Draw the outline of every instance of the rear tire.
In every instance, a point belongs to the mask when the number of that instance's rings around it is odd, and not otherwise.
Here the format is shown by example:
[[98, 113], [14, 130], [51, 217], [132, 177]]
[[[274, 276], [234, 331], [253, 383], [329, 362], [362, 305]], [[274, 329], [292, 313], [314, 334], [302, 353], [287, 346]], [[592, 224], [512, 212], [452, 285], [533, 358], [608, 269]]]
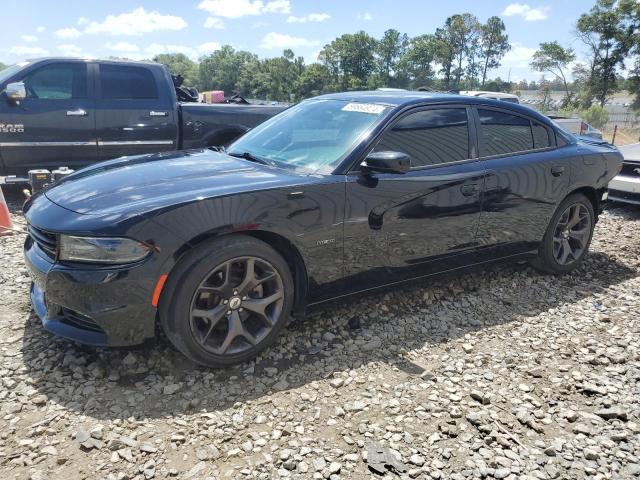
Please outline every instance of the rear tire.
[[288, 321], [294, 298], [294, 283], [287, 264], [281, 256], [267, 244], [250, 236], [234, 235], [214, 240], [191, 251], [174, 268], [162, 293], [159, 309], [161, 325], [173, 345], [194, 362], [210, 367], [227, 367], [253, 358], [273, 343]]
[[580, 193], [576, 193], [569, 196], [559, 205], [549, 224], [539, 248], [537, 258], [531, 262], [534, 267], [546, 273], [559, 274], [567, 273], [578, 267], [586, 255], [591, 242], [595, 225], [595, 216], [592, 203], [586, 196]]

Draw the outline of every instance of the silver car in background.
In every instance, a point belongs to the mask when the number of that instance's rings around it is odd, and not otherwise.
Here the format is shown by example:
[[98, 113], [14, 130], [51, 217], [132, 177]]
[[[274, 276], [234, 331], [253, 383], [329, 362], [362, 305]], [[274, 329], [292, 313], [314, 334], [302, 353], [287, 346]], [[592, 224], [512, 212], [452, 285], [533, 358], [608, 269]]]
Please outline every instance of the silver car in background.
[[619, 174], [610, 181], [609, 186], [609, 199], [613, 201], [640, 205], [640, 143], [625, 145], [618, 147], [624, 158], [622, 169]]

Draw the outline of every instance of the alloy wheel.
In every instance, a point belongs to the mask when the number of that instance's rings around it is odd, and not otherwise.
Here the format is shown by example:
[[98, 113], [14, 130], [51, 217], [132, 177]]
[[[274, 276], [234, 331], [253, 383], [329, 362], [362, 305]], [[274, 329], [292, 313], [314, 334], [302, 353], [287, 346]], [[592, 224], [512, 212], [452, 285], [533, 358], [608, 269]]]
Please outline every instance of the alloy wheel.
[[229, 260], [217, 266], [206, 275], [196, 290], [191, 302], [190, 313], [190, 327], [194, 338], [202, 348], [217, 355], [231, 355], [245, 352], [261, 342], [270, 332], [282, 312], [284, 301], [284, 288], [282, 278], [275, 268], [267, 261], [256, 257], [245, 256]]
[[568, 265], [576, 261], [584, 254], [590, 238], [592, 223], [591, 215], [586, 206], [580, 203], [576, 203], [567, 207], [560, 217], [556, 225], [553, 238], [553, 252], [556, 262], [560, 265]]

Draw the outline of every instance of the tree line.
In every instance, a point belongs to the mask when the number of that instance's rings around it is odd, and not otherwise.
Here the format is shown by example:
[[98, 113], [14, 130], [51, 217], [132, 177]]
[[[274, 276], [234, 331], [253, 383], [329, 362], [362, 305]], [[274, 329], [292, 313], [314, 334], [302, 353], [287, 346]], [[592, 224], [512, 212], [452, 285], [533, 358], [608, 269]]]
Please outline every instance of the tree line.
[[483, 24], [471, 13], [451, 15], [434, 33], [411, 37], [394, 29], [388, 29], [379, 40], [363, 31], [340, 36], [322, 48], [316, 62], [307, 64], [289, 48], [279, 57], [262, 59], [250, 52], [236, 49], [227, 45], [195, 62], [182, 54], [164, 54], [156, 56], [153, 60], [166, 64], [173, 73], [178, 73], [185, 77], [185, 84], [197, 87], [201, 91], [214, 89], [241, 93], [246, 96], [281, 101], [297, 100], [322, 93], [355, 89], [374, 89], [380, 87], [411, 88], [425, 87], [440, 90], [484, 88], [502, 91], [505, 87], [503, 80], [489, 80], [489, 73], [500, 66], [503, 56], [511, 49], [503, 21], [497, 16], [491, 17]]

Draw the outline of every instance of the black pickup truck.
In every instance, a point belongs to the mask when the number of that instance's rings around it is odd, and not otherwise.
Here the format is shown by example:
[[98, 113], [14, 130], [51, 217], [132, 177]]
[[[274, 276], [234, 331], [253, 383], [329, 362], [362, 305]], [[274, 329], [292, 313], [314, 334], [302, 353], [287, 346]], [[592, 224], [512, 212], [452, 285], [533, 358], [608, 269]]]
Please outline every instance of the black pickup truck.
[[0, 71], [0, 175], [24, 175], [29, 169], [65, 166], [75, 169], [100, 161], [122, 156], [201, 147], [226, 145], [253, 127], [287, 107], [278, 105], [179, 103], [173, 79], [164, 65], [148, 62], [47, 58], [17, 64]]

